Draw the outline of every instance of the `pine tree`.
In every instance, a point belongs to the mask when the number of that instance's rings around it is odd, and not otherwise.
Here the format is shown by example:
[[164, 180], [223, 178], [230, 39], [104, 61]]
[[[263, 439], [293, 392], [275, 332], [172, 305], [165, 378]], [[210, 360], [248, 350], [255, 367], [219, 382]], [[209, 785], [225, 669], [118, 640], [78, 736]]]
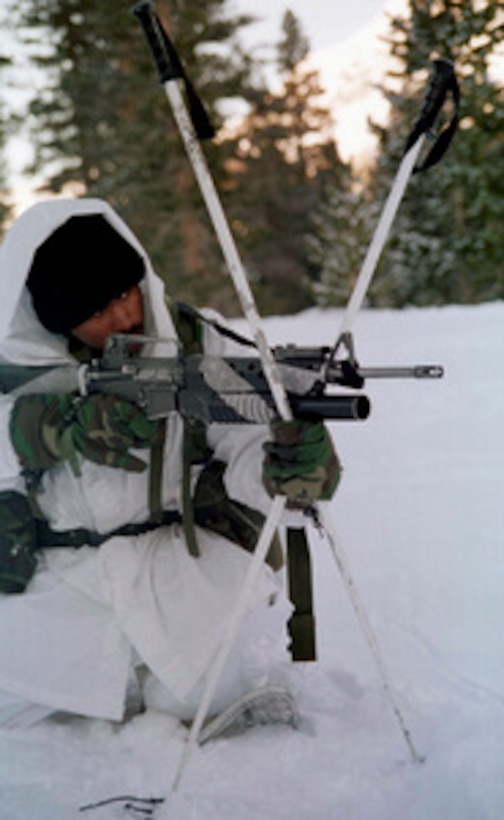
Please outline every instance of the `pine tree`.
[[502, 0], [409, 0], [408, 16], [392, 18], [390, 38], [391, 53], [399, 62], [399, 69], [394, 72], [395, 91], [389, 83], [386, 93], [391, 103], [391, 120], [387, 129], [378, 129], [382, 158], [376, 169], [373, 187], [374, 196], [381, 199], [401, 156], [407, 134], [419, 109], [427, 80], [426, 69], [434, 57], [441, 57], [453, 61], [461, 88], [461, 125], [445, 159], [433, 169], [412, 179], [395, 226], [393, 238], [385, 255], [372, 294], [376, 303], [397, 305], [414, 304], [468, 303], [502, 298], [504, 294], [504, 235], [502, 231], [502, 204], [504, 193], [504, 161], [502, 151], [504, 136], [504, 91], [490, 71], [491, 60], [504, 36]]
[[297, 312], [313, 303], [309, 279], [319, 274], [307, 253], [306, 236], [311, 228], [311, 216], [318, 207], [327, 189], [338, 185], [343, 167], [334, 141], [330, 111], [322, 101], [323, 91], [319, 75], [304, 59], [308, 55], [309, 44], [296, 17], [288, 10], [283, 19], [283, 37], [278, 46], [278, 62], [283, 78], [283, 88], [276, 93], [257, 94], [234, 142], [233, 174], [229, 181], [228, 205], [244, 250], [244, 256], [261, 310], [267, 313]]
[[307, 238], [307, 246], [310, 260], [319, 272], [313, 283], [313, 291], [317, 303], [323, 307], [343, 306], [347, 303], [361, 267], [367, 247], [371, 238], [370, 232], [378, 220], [380, 208], [376, 200], [370, 199], [365, 190], [349, 172], [347, 178], [342, 180], [340, 187], [332, 191], [316, 212], [312, 221], [312, 229]]
[[[224, 310], [234, 303], [229, 278], [224, 275], [221, 255], [208, 221], [194, 177], [160, 86], [140, 25], [129, 12], [130, 4], [96, 3], [89, 0], [24, 0], [11, 9], [20, 19], [34, 60], [44, 71], [45, 87], [31, 103], [30, 113], [34, 126], [32, 137], [36, 154], [35, 171], [45, 171], [47, 191], [103, 197], [120, 212], [148, 250], [157, 271], [165, 278], [172, 296], [201, 303], [209, 300], [216, 307]], [[238, 96], [249, 81], [250, 61], [235, 44], [235, 33], [251, 18], [225, 15], [225, 0], [199, 0], [189, 3], [169, 0], [167, 19], [157, 10], [175, 42], [187, 71], [203, 98], [217, 127], [221, 124], [218, 102], [227, 97]], [[219, 176], [219, 145], [207, 149], [215, 174]]]
[[11, 213], [11, 209], [7, 179], [7, 164], [5, 159], [4, 152], [6, 141], [6, 130], [5, 125], [6, 119], [5, 106], [0, 100], [0, 240], [5, 231], [7, 220]]
[[[7, 106], [6, 102], [0, 96], [0, 240], [4, 233], [7, 222], [11, 215], [12, 209], [8, 180], [8, 170], [5, 152], [9, 132]], [[7, 56], [3, 54], [0, 45], [0, 79], [4, 77], [6, 68], [10, 65], [10, 60]], [[2, 81], [0, 88], [5, 87]]]

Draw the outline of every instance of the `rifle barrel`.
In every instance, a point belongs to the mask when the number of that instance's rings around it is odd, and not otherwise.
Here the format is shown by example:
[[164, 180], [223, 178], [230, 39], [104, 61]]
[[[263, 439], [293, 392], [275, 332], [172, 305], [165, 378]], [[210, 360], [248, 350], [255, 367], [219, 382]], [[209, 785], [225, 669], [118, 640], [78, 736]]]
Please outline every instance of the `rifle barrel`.
[[444, 374], [443, 366], [438, 365], [414, 365], [416, 366], [378, 367], [358, 368], [358, 374], [364, 378], [382, 378], [386, 379], [395, 378], [404, 378], [433, 379], [442, 378]]

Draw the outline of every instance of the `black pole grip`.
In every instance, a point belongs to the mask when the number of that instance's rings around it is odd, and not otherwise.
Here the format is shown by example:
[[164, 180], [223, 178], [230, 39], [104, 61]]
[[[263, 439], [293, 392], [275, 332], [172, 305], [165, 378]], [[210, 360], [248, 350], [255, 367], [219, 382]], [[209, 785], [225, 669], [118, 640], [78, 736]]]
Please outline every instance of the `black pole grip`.
[[131, 10], [132, 14], [137, 17], [143, 28], [145, 36], [162, 83], [184, 77], [184, 72], [181, 63], [162, 26], [150, 2], [140, 2], [133, 6]]
[[155, 12], [151, 2], [140, 2], [131, 8], [132, 14], [137, 17], [143, 28], [148, 45], [159, 74], [161, 83], [182, 79], [184, 83], [190, 115], [198, 139], [212, 139], [216, 134], [207, 112], [199, 96], [187, 75], [176, 49]]
[[454, 80], [454, 68], [452, 63], [447, 60], [438, 59], [434, 61], [434, 72], [428, 88], [423, 107], [416, 123], [414, 129], [420, 125], [423, 131], [429, 130], [433, 125], [443, 105]]
[[428, 88], [423, 107], [408, 138], [406, 146], [405, 153], [410, 149], [423, 134], [428, 133], [433, 126], [447, 98], [448, 94], [452, 94], [455, 107], [455, 112], [449, 124], [440, 134], [433, 147], [421, 166], [415, 170], [424, 170], [438, 162], [446, 151], [457, 127], [460, 92], [452, 61], [437, 58], [434, 62], [434, 72]]

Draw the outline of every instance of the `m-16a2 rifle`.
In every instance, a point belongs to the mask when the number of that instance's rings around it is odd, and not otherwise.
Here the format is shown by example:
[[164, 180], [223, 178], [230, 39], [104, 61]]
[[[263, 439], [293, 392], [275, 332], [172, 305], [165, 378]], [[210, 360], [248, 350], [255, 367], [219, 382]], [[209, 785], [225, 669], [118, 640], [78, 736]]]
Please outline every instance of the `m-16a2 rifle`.
[[[28, 393], [77, 390], [80, 394], [107, 393], [127, 399], [143, 407], [149, 418], [162, 418], [175, 411], [189, 419], [220, 423], [268, 423], [277, 417], [274, 402], [259, 356], [224, 357], [207, 354], [182, 355], [177, 342], [139, 335], [116, 334], [109, 337], [102, 356], [85, 365], [65, 365], [53, 367], [24, 367], [0, 363], [0, 389], [4, 392]], [[443, 369], [435, 364], [406, 367], [360, 368], [352, 358], [337, 361], [330, 347], [302, 347], [288, 345], [272, 349], [295, 418], [311, 420], [365, 420], [370, 412], [370, 401], [366, 395], [354, 392], [335, 395], [326, 391], [333, 385], [360, 391], [367, 378], [440, 378]]]

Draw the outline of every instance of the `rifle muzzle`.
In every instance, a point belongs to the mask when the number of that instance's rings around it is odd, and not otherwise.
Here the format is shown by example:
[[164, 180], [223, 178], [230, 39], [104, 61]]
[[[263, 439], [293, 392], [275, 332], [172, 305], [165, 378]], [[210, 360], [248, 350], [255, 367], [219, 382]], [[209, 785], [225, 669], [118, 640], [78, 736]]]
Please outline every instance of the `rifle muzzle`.
[[291, 407], [295, 418], [314, 421], [333, 420], [365, 420], [369, 415], [371, 406], [368, 397], [364, 395], [336, 396], [329, 396], [324, 395], [309, 397], [296, 397], [290, 396]]

